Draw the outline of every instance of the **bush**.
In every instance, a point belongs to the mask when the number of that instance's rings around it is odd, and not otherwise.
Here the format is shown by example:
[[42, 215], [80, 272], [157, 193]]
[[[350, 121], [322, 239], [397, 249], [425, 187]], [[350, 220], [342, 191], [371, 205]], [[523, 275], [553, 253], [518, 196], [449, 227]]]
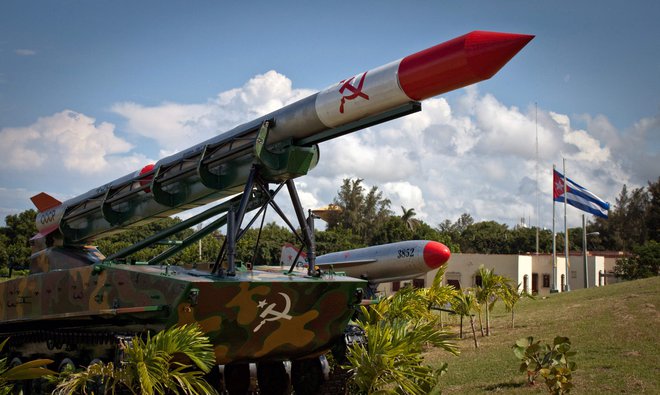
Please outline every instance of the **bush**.
[[541, 344], [541, 341], [534, 342], [533, 337], [522, 338], [516, 341], [516, 344], [512, 347], [514, 353], [522, 362], [520, 366], [520, 372], [527, 373], [528, 384], [533, 385], [539, 374], [543, 377], [549, 392], [553, 394], [568, 394], [573, 386], [572, 381], [572, 372], [577, 369], [576, 363], [572, 361], [568, 362], [568, 358], [575, 355], [576, 351], [570, 351], [571, 343], [567, 337], [561, 337], [559, 336], [554, 339], [552, 347], [547, 344]]
[[628, 258], [623, 258], [618, 260], [614, 269], [616, 275], [625, 280], [631, 280], [657, 276], [660, 274], [660, 243], [654, 241], [650, 241], [642, 246], [636, 246], [633, 250], [633, 256]]

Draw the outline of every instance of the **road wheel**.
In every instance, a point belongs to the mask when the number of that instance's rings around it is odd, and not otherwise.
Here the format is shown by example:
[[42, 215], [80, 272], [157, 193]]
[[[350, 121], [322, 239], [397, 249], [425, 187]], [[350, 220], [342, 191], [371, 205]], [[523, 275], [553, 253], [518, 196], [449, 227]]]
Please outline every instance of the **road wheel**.
[[308, 359], [298, 360], [292, 362], [292, 382], [296, 395], [313, 395], [317, 394], [320, 387], [324, 381], [324, 377], [322, 364], [319, 358], [312, 358]]
[[229, 364], [224, 366], [224, 381], [227, 392], [231, 395], [243, 395], [247, 394], [250, 386], [250, 373], [249, 364]]
[[257, 373], [259, 389], [259, 393], [262, 395], [284, 395], [290, 393], [290, 379], [283, 362], [262, 362], [257, 365]]

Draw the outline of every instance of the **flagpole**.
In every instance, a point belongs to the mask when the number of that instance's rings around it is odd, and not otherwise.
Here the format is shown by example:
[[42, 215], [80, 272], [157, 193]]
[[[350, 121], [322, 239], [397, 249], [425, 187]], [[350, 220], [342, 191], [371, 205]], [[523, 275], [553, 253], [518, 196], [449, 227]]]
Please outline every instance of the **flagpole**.
[[539, 238], [540, 216], [539, 183], [539, 150], [538, 127], [538, 107], [535, 101], [535, 119], [536, 141], [536, 218], [537, 222], [536, 229], [536, 251], [537, 261], [538, 263], [539, 247]]
[[551, 293], [558, 293], [556, 283], [557, 285], [557, 274], [556, 251], [556, 242], [555, 219], [555, 211], [554, 188], [554, 184], [555, 166], [553, 163], [553, 185], [552, 208], [552, 269], [553, 269]]
[[566, 292], [570, 291], [569, 278], [569, 269], [570, 265], [569, 260], [569, 240], [567, 222], [567, 183], [566, 162], [564, 157], [563, 159], [563, 165], [564, 187], [564, 224], [565, 246], [565, 287], [564, 291]]
[[584, 270], [584, 289], [588, 288], [588, 267], [587, 244], [587, 240], [586, 223], [585, 214], [582, 214], [583, 239], [583, 248]]

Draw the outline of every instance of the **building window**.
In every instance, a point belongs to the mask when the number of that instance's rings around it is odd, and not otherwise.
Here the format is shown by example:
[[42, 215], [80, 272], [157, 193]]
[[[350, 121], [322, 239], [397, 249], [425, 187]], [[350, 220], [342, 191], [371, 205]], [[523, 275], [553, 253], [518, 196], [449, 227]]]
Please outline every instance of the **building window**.
[[425, 280], [423, 279], [413, 279], [412, 286], [413, 284], [413, 288], [424, 288], [425, 286]]
[[482, 286], [482, 276], [480, 275], [475, 275], [475, 286], [480, 287]]
[[400, 287], [401, 286], [399, 281], [396, 281], [392, 282], [392, 291], [395, 292], [399, 291]]
[[543, 278], [542, 276], [543, 282], [543, 287], [545, 288], [549, 288], [550, 286], [550, 275], [548, 274], [543, 274]]
[[453, 286], [456, 290], [460, 290], [461, 289], [460, 282], [459, 280], [453, 279], [447, 279], [447, 285]]

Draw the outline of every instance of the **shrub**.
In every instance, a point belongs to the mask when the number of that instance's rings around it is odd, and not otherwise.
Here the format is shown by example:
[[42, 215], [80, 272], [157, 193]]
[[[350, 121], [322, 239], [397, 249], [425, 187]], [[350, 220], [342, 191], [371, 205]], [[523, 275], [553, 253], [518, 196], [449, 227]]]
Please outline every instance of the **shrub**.
[[553, 394], [568, 394], [573, 386], [572, 381], [572, 372], [577, 369], [576, 363], [567, 359], [575, 355], [576, 351], [570, 351], [571, 343], [567, 337], [561, 337], [559, 336], [554, 339], [552, 346], [545, 344], [541, 344], [541, 341], [534, 341], [533, 337], [522, 338], [516, 341], [516, 344], [512, 347], [513, 351], [517, 358], [521, 360], [520, 373], [527, 373], [528, 384], [533, 385], [539, 374], [543, 377], [549, 392]]

